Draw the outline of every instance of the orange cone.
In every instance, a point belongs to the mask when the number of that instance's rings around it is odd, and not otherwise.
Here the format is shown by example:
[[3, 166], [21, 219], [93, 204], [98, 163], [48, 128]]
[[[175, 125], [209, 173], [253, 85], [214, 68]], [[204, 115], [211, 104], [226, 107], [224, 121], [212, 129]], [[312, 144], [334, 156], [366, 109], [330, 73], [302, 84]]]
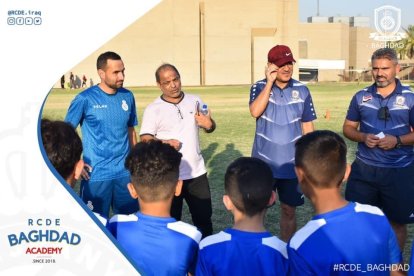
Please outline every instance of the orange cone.
[[325, 119], [330, 120], [331, 114], [329, 109], [327, 110], [326, 111], [325, 116], [324, 114]]

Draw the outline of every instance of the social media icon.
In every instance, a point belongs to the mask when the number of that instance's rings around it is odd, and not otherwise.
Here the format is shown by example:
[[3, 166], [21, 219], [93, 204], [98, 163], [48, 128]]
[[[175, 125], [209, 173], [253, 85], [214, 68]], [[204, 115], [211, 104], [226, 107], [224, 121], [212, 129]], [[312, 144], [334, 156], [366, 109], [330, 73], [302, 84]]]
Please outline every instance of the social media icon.
[[17, 25], [23, 25], [24, 23], [24, 18], [22, 17], [17, 17], [16, 20]]
[[26, 17], [25, 20], [25, 24], [28, 25], [32, 25], [33, 23], [33, 18], [31, 17]]
[[16, 21], [14, 17], [8, 17], [7, 20], [7, 24], [10, 25], [15, 25], [16, 24], [15, 20]]
[[34, 20], [34, 24], [37, 25], [41, 25], [42, 24], [42, 20], [41, 17], [35, 17]]

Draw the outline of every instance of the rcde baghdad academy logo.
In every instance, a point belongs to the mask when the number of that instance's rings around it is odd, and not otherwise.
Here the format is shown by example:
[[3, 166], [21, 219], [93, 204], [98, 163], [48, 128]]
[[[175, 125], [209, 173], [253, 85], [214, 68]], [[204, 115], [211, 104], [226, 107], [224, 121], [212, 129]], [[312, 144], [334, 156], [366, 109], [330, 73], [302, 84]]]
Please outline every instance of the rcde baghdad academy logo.
[[[75, 246], [81, 243], [81, 236], [76, 233], [70, 233], [66, 231], [60, 231], [58, 227], [61, 227], [61, 220], [58, 218], [39, 218], [33, 219], [29, 218], [27, 221], [28, 230], [17, 233], [12, 233], [7, 236], [10, 247], [19, 246], [24, 246], [24, 253], [27, 255], [34, 255], [33, 263], [55, 263], [56, 261], [52, 257], [63, 253], [64, 246], [67, 245]], [[49, 257], [47, 260], [40, 257]]]
[[377, 41], [397, 41], [402, 39], [405, 37], [405, 33], [399, 32], [401, 25], [401, 10], [398, 8], [389, 5], [385, 5], [375, 9], [374, 14], [374, 21], [375, 27], [377, 32], [369, 34], [371, 38]]

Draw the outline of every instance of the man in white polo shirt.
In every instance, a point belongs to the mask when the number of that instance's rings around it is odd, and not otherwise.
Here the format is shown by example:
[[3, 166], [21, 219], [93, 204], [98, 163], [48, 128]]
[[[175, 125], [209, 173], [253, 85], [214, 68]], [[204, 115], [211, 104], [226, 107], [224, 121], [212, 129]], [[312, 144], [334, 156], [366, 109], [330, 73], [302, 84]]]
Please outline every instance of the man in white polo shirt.
[[145, 109], [140, 133], [141, 141], [148, 141], [153, 139], [157, 139], [169, 144], [182, 153], [183, 157], [180, 165], [180, 179], [184, 181], [181, 196], [174, 197], [171, 209], [171, 216], [178, 220], [182, 219], [181, 218], [183, 199], [185, 199], [188, 205], [194, 225], [199, 228], [204, 237], [212, 234], [212, 224], [211, 219], [212, 211], [210, 190], [206, 170], [199, 143], [199, 128], [203, 128], [208, 133], [214, 132], [215, 127], [215, 123], [210, 115], [210, 111], [205, 115], [198, 111], [204, 104], [198, 96], [193, 95], [182, 92], [181, 85], [180, 75], [177, 69], [171, 64], [163, 64], [157, 69], [155, 74], [158, 87], [159, 87], [163, 94], [159, 97]]

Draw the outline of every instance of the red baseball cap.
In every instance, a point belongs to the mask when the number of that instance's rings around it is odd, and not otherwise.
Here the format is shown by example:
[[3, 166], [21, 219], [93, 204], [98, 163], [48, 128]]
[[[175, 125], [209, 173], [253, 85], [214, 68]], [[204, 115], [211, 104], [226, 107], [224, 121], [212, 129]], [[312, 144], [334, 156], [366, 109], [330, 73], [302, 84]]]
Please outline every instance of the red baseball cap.
[[268, 62], [272, 63], [280, 67], [290, 62], [296, 62], [291, 51], [289, 47], [284, 45], [277, 45], [270, 49], [270, 50], [268, 54]]

